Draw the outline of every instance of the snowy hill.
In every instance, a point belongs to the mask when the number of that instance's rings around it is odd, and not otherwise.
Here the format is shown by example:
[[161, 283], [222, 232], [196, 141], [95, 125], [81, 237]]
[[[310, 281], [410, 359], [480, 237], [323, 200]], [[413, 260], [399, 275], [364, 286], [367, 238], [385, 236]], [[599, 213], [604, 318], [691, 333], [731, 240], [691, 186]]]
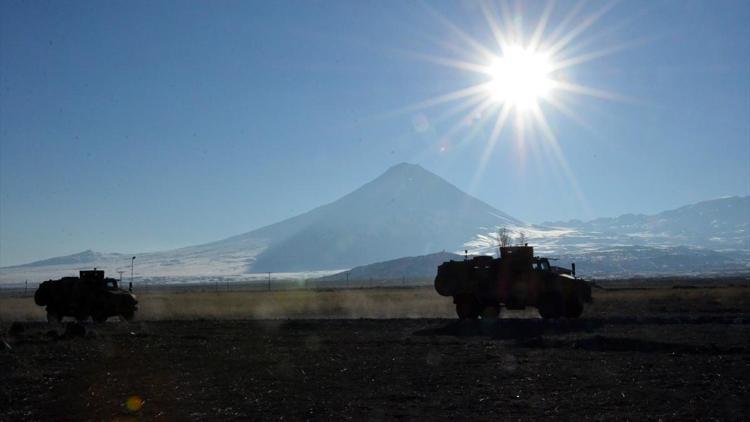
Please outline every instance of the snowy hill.
[[564, 222], [544, 222], [542, 226], [570, 229], [583, 233], [629, 244], [640, 244], [656, 246], [676, 246], [681, 245], [720, 250], [750, 250], [750, 196], [744, 197], [731, 197], [705, 201], [652, 215], [628, 214], [613, 218], [601, 218], [585, 222], [575, 220]]
[[586, 277], [611, 277], [618, 276], [623, 277], [669, 275], [695, 275], [739, 273], [747, 273], [750, 269], [749, 254], [740, 252], [719, 252], [707, 249], [680, 247], [618, 246], [580, 253], [556, 255], [560, 262], [565, 266], [572, 262], [576, 262], [579, 275]]
[[[557, 258], [564, 262], [576, 261], [583, 273], [596, 276], [618, 275], [622, 276], [631, 275], [685, 274], [750, 271], [750, 196], [723, 198], [702, 202], [659, 213], [654, 215], [628, 214], [613, 218], [601, 218], [586, 222], [575, 220], [563, 222], [547, 222], [537, 225], [506, 227], [514, 238], [523, 232], [528, 243], [534, 246], [536, 254]], [[466, 246], [475, 254], [495, 254], [497, 242], [497, 228], [476, 235]]]
[[[602, 218], [585, 222], [577, 220], [562, 222], [546, 222], [539, 225], [507, 227], [515, 237], [523, 230], [528, 242], [536, 247], [538, 251], [544, 254], [578, 254], [625, 246], [676, 247], [722, 251], [734, 256], [750, 249], [750, 196], [724, 198], [702, 202], [651, 215], [640, 215], [628, 214], [613, 218]], [[496, 244], [496, 227], [486, 232], [477, 234], [467, 245], [475, 253], [492, 253]]]

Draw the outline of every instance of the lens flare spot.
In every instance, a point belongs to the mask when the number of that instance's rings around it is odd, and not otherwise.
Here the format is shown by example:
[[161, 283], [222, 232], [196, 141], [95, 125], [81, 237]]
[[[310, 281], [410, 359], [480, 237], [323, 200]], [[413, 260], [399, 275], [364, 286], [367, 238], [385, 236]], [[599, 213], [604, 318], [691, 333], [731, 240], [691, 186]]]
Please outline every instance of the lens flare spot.
[[419, 114], [413, 117], [413, 122], [414, 130], [418, 133], [424, 133], [430, 129], [430, 124], [428, 118], [423, 114]]
[[131, 412], [136, 412], [142, 409], [145, 402], [140, 396], [134, 395], [127, 398], [125, 405], [126, 409]]

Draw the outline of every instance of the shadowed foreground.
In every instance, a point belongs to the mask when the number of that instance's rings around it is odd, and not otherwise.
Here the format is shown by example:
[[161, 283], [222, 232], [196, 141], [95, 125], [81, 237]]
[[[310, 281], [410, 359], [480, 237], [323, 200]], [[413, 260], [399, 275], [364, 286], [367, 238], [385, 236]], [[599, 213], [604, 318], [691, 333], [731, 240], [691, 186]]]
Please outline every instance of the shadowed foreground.
[[603, 297], [578, 320], [547, 321], [512, 317], [495, 322], [458, 322], [448, 319], [378, 319], [141, 321], [127, 324], [88, 325], [86, 337], [56, 336], [45, 323], [33, 322], [17, 326], [5, 337], [9, 344], [0, 353], [0, 420], [51, 419], [90, 420], [139, 418], [173, 420], [198, 419], [419, 419], [536, 419], [540, 417], [579, 419], [704, 419], [739, 420], [747, 416], [750, 374], [750, 317], [747, 288], [617, 294], [617, 302]]

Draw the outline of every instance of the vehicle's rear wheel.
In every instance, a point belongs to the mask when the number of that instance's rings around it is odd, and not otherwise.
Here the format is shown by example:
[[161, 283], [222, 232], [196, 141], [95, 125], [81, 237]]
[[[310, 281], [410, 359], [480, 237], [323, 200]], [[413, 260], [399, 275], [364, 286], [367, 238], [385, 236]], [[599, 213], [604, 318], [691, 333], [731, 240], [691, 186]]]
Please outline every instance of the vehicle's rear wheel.
[[476, 303], [469, 301], [464, 301], [456, 304], [456, 312], [459, 318], [463, 320], [466, 319], [477, 319], [479, 315], [479, 308]]
[[577, 295], [573, 295], [567, 299], [565, 303], [564, 315], [568, 318], [579, 318], [583, 311], [583, 304]]
[[546, 319], [556, 318], [560, 318], [563, 314], [563, 301], [561, 295], [557, 293], [547, 293], [542, 296], [539, 300], [538, 307], [539, 312], [542, 317]]
[[58, 323], [62, 321], [62, 317], [61, 313], [54, 309], [48, 308], [46, 318], [47, 316], [47, 321], [50, 323]]
[[497, 305], [491, 305], [493, 306], [488, 306], [484, 307], [481, 313], [481, 318], [484, 319], [496, 319], [499, 317], [500, 313], [500, 307]]

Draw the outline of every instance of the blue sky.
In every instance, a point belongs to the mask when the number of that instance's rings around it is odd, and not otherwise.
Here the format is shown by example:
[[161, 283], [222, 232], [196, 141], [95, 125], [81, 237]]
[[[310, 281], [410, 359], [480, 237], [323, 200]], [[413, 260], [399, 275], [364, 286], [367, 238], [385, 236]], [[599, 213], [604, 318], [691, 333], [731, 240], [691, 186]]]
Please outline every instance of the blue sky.
[[[234, 2], [147, 1], [76, 2], [0, 1], [0, 266], [89, 249], [123, 252], [153, 251], [211, 241], [257, 228], [337, 199], [400, 162], [417, 163], [511, 215], [530, 222], [657, 212], [696, 201], [750, 193], [750, 3], [743, 1], [624, 1], [617, 4], [570, 43], [573, 53], [617, 50], [565, 70], [563, 76], [581, 85], [617, 94], [618, 100], [560, 94], [576, 119], [547, 104], [541, 105], [569, 171], [542, 136], [529, 135], [522, 144], [512, 126], [506, 127], [491, 153], [488, 148], [492, 113], [468, 119], [465, 128], [446, 136], [465, 116], [440, 119], [456, 102], [403, 111], [406, 106], [479, 82], [478, 74], [426, 61], [422, 56], [481, 61], [437, 16], [443, 16], [483, 46], [498, 48], [476, 2], [324, 1]], [[547, 2], [510, 3], [508, 18], [525, 33], [531, 34]], [[547, 33], [551, 33], [577, 3], [558, 0], [551, 12]], [[604, 7], [604, 2], [584, 3], [572, 27]], [[481, 157], [487, 157], [484, 172], [476, 173]]]

